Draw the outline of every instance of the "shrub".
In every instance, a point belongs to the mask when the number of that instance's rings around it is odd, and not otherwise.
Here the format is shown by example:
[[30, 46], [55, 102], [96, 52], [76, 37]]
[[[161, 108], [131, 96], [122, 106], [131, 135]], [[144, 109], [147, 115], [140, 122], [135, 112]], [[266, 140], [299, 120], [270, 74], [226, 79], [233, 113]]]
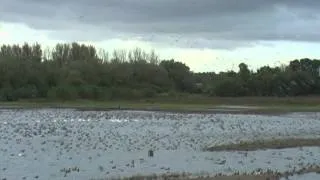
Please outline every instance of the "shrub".
[[77, 92], [75, 88], [71, 86], [58, 86], [53, 88], [48, 91], [48, 97], [52, 99], [69, 100], [73, 100], [77, 98]]

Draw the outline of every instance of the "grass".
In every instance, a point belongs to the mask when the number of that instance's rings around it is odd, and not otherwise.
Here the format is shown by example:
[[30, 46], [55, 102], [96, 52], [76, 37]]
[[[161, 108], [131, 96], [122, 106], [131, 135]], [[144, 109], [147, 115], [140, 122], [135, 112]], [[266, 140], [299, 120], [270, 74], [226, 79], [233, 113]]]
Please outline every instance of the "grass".
[[210, 147], [205, 150], [209, 151], [251, 151], [263, 149], [281, 149], [288, 148], [312, 146], [320, 146], [320, 138], [310, 139], [292, 138], [288, 138], [290, 139], [280, 139], [266, 140], [262, 140], [247, 142], [241, 142], [237, 144], [229, 144], [217, 146]]
[[[102, 110], [117, 109], [120, 107], [121, 109], [140, 110], [150, 110], [188, 112], [226, 112], [257, 113], [273, 113], [298, 112], [320, 111], [320, 97], [302, 97], [286, 98], [264, 97], [245, 97], [233, 98], [211, 97], [211, 98], [200, 96], [183, 96], [178, 98], [158, 98], [142, 100], [112, 101], [98, 101], [84, 100], [62, 101], [51, 101], [43, 99], [27, 100], [23, 100], [15, 102], [0, 102], [0, 107], [5, 108], [43, 108], [47, 107], [60, 108], [76, 108], [84, 110]], [[234, 108], [219, 107], [222, 105], [236, 105], [251, 106], [256, 108], [250, 109], [232, 107]]]
[[[50, 101], [41, 99], [31, 100], [24, 100], [13, 102], [1, 102], [0, 107], [7, 108], [43, 108], [47, 107], [62, 108], [76, 108], [85, 110], [88, 109], [104, 110], [121, 108], [121, 109], [144, 110], [176, 111], [180, 111], [211, 112], [223, 112], [221, 111], [236, 112], [277, 113], [299, 111], [305, 112], [306, 111], [320, 111], [320, 97], [308, 97], [286, 98], [274, 98], [254, 97], [232, 98], [223, 98], [217, 97], [214, 98], [194, 97], [186, 97], [184, 100], [180, 99], [150, 99], [138, 101], [97, 101], [85, 100], [63, 101]], [[222, 105], [242, 105], [256, 107], [252, 109], [238, 108], [233, 108], [219, 107]]]

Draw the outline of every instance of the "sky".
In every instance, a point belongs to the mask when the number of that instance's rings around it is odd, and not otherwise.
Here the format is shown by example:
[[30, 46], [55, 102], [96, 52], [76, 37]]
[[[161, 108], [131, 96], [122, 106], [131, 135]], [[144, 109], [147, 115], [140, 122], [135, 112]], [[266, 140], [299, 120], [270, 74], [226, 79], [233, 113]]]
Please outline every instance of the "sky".
[[154, 49], [161, 59], [173, 59], [186, 63], [192, 71], [199, 72], [215, 71], [238, 70], [238, 64], [242, 62], [248, 64], [249, 68], [254, 69], [264, 65], [274, 66], [289, 62], [290, 60], [302, 58], [320, 58], [320, 10], [320, 1], [311, 0], [182, 0], [1, 0], [0, 9], [0, 44], [21, 44], [25, 42], [33, 43], [38, 42], [44, 47], [51, 47], [57, 43], [76, 41], [82, 43], [91, 44], [109, 51], [116, 49], [130, 49], [139, 47], [147, 51]]

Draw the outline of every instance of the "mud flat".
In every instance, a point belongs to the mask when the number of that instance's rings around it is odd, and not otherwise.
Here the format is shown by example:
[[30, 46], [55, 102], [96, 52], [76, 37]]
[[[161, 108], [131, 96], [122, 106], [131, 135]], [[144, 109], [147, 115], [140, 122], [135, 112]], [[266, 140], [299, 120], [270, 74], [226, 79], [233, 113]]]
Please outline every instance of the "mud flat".
[[[312, 166], [320, 166], [320, 148], [314, 140], [320, 138], [320, 113], [301, 113], [282, 115], [272, 115], [218, 114], [196, 114], [137, 111], [79, 111], [71, 109], [1, 109], [0, 114], [0, 179], [81, 179], [104, 179], [129, 177], [139, 175], [183, 174], [188, 174], [193, 177], [208, 176], [212, 178], [217, 175], [231, 178], [236, 172], [240, 175], [256, 172], [290, 172]], [[306, 139], [309, 143], [277, 149], [273, 147], [257, 148], [246, 151], [235, 149], [231, 151], [206, 151], [207, 147], [216, 147], [243, 142], [258, 142], [275, 139]], [[147, 151], [154, 149], [154, 157], [148, 157]]]

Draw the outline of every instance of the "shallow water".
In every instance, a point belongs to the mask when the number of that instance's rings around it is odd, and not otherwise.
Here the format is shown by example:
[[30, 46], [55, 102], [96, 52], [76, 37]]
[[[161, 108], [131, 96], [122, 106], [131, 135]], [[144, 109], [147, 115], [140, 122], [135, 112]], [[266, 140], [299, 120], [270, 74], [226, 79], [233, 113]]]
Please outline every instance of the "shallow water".
[[[315, 113], [311, 114], [278, 116], [247, 115], [215, 114], [209, 115], [189, 114], [179, 114], [159, 112], [121, 111], [98, 112], [92, 111], [77, 111], [69, 109], [41, 109], [37, 110], [0, 110], [0, 178], [15, 179], [31, 178], [46, 179], [84, 179], [117, 176], [129, 176], [139, 174], [147, 174], [173, 172], [188, 172], [196, 175], [206, 173], [213, 175], [219, 173], [230, 174], [236, 171], [245, 172], [250, 172], [259, 168], [264, 169], [283, 171], [304, 166], [308, 164], [320, 164], [320, 147], [310, 147], [275, 150], [255, 151], [246, 153], [236, 152], [202, 152], [202, 148], [210, 144], [220, 144], [242, 140], [262, 139], [274, 137], [320, 137], [320, 116]], [[61, 169], [78, 167], [80, 172], [72, 171], [65, 176]], [[151, 148], [155, 150], [154, 158], [147, 157], [147, 151]]]

